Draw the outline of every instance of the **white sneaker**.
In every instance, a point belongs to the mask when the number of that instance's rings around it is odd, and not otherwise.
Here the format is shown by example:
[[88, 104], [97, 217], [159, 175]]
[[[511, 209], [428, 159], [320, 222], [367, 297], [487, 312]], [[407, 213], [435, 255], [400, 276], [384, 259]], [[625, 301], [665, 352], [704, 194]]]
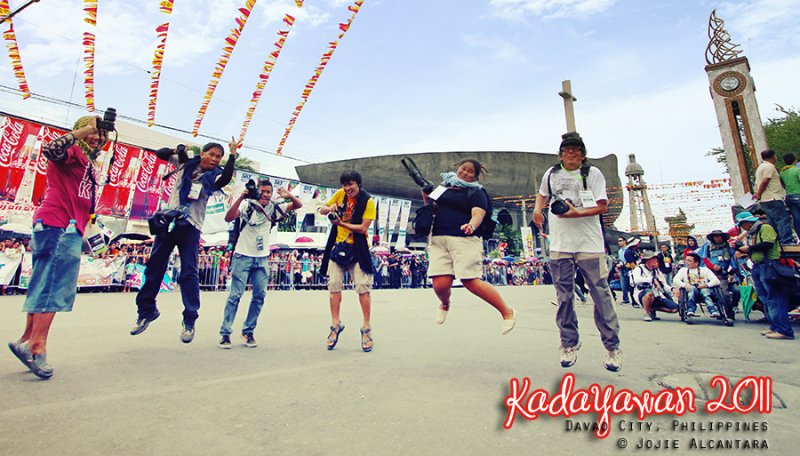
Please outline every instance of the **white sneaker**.
[[688, 311], [686, 314], [687, 317], [694, 317], [696, 316], [695, 312], [691, 311]]
[[621, 358], [620, 360], [621, 350], [618, 348], [611, 351], [607, 351], [604, 362], [604, 367], [608, 370], [612, 372], [618, 372], [621, 368]]
[[447, 310], [443, 309], [442, 309], [441, 306], [437, 307], [436, 318], [436, 323], [440, 325], [444, 324], [448, 315], [449, 309], [449, 305]]
[[560, 347], [561, 354], [560, 361], [562, 367], [566, 368], [570, 367], [574, 365], [577, 359], [577, 352], [581, 346], [580, 340], [577, 345], [568, 348]]
[[517, 311], [512, 308], [512, 319], [504, 319], [501, 329], [502, 335], [506, 335], [513, 330], [516, 324], [517, 320]]

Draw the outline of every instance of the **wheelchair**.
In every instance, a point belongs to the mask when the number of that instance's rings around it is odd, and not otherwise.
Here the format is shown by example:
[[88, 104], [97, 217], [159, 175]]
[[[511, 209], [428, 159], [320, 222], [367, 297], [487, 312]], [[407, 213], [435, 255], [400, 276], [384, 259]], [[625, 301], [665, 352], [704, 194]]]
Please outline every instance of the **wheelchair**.
[[[726, 326], [730, 327], [734, 326], [735, 320], [735, 315], [730, 296], [722, 290], [720, 286], [710, 287], [712, 293], [711, 298], [715, 303], [721, 316], [717, 319]], [[693, 324], [693, 317], [687, 316], [688, 310], [688, 293], [686, 289], [681, 288], [679, 291], [679, 315], [682, 321], [688, 324]], [[697, 306], [698, 313], [711, 316], [708, 312], [704, 301], [698, 299]]]

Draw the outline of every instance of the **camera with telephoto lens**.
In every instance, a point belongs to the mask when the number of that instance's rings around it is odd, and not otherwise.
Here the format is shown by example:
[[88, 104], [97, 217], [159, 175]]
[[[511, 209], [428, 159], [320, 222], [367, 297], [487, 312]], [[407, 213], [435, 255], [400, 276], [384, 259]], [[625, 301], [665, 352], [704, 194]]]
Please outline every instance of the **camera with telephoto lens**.
[[417, 166], [411, 158], [406, 157], [402, 159], [401, 158], [401, 162], [406, 169], [412, 179], [422, 190], [426, 194], [430, 194], [434, 189], [434, 185], [427, 181], [422, 174]]
[[260, 199], [260, 193], [257, 188], [256, 183], [253, 179], [249, 179], [245, 185], [247, 192], [246, 198], [249, 199], [256, 200]]
[[115, 108], [108, 107], [105, 112], [102, 120], [97, 120], [97, 126], [98, 130], [107, 131], [105, 132], [115, 131], [116, 112]]
[[574, 205], [571, 199], [563, 199], [557, 196], [555, 196], [553, 200], [550, 204], [550, 211], [552, 214], [559, 215], [563, 214], [569, 211], [569, 206], [567, 203]]

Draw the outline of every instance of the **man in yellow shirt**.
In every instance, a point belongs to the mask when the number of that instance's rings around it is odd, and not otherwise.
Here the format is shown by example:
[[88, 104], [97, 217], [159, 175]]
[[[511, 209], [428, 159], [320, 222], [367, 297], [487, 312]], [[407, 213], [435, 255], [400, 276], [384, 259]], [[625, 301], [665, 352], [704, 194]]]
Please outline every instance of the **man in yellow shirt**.
[[333, 195], [325, 207], [319, 207], [318, 212], [329, 217], [332, 224], [325, 250], [320, 273], [328, 275], [328, 285], [332, 322], [327, 344], [328, 350], [333, 350], [338, 342], [338, 337], [345, 327], [340, 318], [340, 310], [344, 273], [348, 271], [359, 297], [363, 315], [363, 325], [361, 329], [361, 345], [363, 351], [370, 352], [373, 347], [370, 320], [371, 301], [370, 292], [373, 281], [372, 274], [372, 263], [367, 238], [368, 228], [376, 216], [375, 202], [366, 191], [361, 188], [362, 178], [358, 172], [351, 170], [345, 172], [339, 177], [342, 188]]

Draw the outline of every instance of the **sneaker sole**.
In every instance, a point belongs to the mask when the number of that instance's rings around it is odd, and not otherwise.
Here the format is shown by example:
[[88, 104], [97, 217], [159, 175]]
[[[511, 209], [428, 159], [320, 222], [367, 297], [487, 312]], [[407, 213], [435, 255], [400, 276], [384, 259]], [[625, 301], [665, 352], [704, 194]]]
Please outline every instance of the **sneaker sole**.
[[230, 349], [232, 348], [231, 344], [218, 344], [218, 347], [221, 349]]
[[151, 323], [160, 317], [160, 313], [158, 312], [152, 317], [154, 318], [148, 318], [146, 323], [141, 327], [137, 327], [130, 331], [130, 334], [133, 336], [138, 335], [142, 333], [148, 328]]

